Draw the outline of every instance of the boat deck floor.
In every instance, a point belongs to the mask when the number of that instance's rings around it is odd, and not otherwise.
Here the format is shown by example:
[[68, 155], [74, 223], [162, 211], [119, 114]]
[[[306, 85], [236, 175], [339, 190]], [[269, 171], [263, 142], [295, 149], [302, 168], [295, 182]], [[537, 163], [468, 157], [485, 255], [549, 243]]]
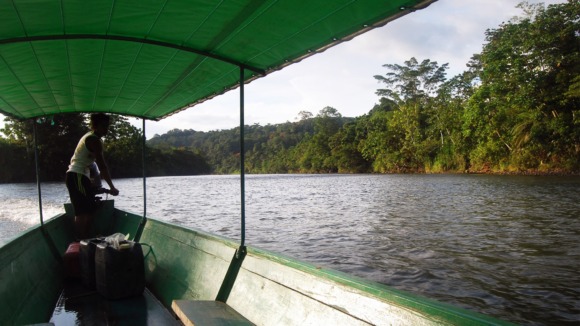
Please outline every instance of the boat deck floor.
[[55, 326], [82, 325], [88, 326], [93, 325], [168, 325], [183, 326], [183, 324], [172, 315], [154, 296], [151, 292], [146, 289], [143, 295], [114, 301], [108, 300], [97, 293], [93, 290], [89, 290], [84, 287], [80, 281], [66, 281], [61, 295], [50, 320]]

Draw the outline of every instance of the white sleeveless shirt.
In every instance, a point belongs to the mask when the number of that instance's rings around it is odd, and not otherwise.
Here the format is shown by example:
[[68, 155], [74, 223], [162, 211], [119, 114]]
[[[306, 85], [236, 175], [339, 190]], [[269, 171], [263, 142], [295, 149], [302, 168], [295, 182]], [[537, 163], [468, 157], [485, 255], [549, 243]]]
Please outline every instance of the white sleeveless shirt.
[[99, 137], [91, 131], [84, 135], [80, 140], [77, 146], [74, 154], [71, 159], [71, 163], [67, 172], [72, 172], [84, 175], [90, 179], [90, 172], [89, 167], [94, 163], [96, 158], [93, 152], [90, 152], [86, 146], [86, 139], [92, 136]]

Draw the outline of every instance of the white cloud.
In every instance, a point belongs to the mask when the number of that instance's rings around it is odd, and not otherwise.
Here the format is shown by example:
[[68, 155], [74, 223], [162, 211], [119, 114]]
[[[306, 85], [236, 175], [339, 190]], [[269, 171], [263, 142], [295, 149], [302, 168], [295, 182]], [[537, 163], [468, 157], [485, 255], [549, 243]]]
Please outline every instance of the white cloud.
[[[486, 29], [493, 28], [519, 14], [520, 10], [515, 7], [520, 0], [439, 0], [424, 10], [418, 11], [328, 50], [247, 85], [245, 97], [246, 124], [282, 123], [288, 120], [293, 121], [299, 111], [306, 110], [315, 113], [326, 106], [334, 106], [345, 116], [353, 117], [367, 113], [379, 99], [374, 93], [380, 86], [372, 76], [387, 73], [382, 65], [388, 63], [400, 63], [415, 56], [418, 60], [430, 59], [441, 64], [449, 62], [448, 78], [462, 72], [473, 53], [480, 53]], [[147, 123], [147, 137], [151, 138], [156, 133], [161, 134], [175, 128], [205, 131], [236, 127], [239, 122], [239, 92], [235, 90], [161, 121]], [[135, 125], [140, 127], [142, 122], [132, 119]], [[547, 4], [558, 3], [562, 1], [543, 1]]]

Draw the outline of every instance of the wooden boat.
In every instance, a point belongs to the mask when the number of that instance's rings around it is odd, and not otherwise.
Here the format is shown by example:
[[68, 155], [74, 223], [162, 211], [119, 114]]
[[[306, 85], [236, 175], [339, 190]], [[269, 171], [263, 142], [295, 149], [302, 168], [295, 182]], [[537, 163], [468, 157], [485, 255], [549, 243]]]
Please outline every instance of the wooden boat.
[[[108, 112], [142, 118], [145, 133], [145, 119], [158, 120], [236, 88], [240, 88], [241, 204], [242, 236], [239, 242], [197, 230], [180, 227], [147, 217], [144, 162], [144, 211], [139, 215], [116, 209], [110, 200], [98, 212], [96, 227], [99, 233], [108, 234], [119, 232], [148, 245], [144, 257], [147, 290], [143, 296], [110, 302], [76, 284], [63, 281], [62, 255], [73, 238], [71, 206], [65, 205], [66, 212], [43, 222], [40, 181], [38, 181], [40, 224], [20, 234], [0, 247], [0, 322], [3, 326], [53, 322], [57, 324], [171, 325], [177, 323], [175, 316], [188, 325], [511, 325], [506, 322], [435, 301], [280, 254], [245, 245], [243, 85], [324, 50], [430, 4], [434, 0], [348, 1], [267, 0], [181, 1], [174, 0], [110, 1], [39, 0], [32, 2], [15, 0], [0, 2], [0, 112], [20, 120], [50, 119], [51, 115], [75, 112]], [[36, 126], [33, 122], [37, 154]]]
[[[287, 256], [248, 246], [247, 253], [225, 303], [254, 325], [514, 325], [487, 316], [442, 303]], [[140, 241], [150, 245], [151, 253], [147, 256], [148, 248], [144, 248], [148, 295], [156, 298], [147, 303], [122, 300], [112, 303], [127, 307], [116, 309], [127, 314], [114, 316], [120, 320], [116, 325], [154, 325], [163, 319], [169, 324], [175, 321], [163, 308], [170, 309], [174, 300], [214, 301], [224, 284], [231, 280], [226, 277], [240, 243], [198, 230], [185, 228], [157, 220], [148, 217]], [[0, 248], [0, 293], [0, 318], [4, 325], [22, 325], [49, 321], [63, 289], [62, 267], [53, 256], [44, 239], [40, 225], [24, 232]], [[98, 232], [136, 234], [142, 217], [113, 207], [113, 201], [109, 201], [108, 208], [102, 207], [96, 219]], [[45, 222], [45, 228], [61, 254], [73, 239], [73, 208], [66, 204], [66, 213], [56, 216]], [[60, 307], [74, 312], [84, 310], [82, 298], [63, 298]], [[85, 318], [104, 319], [104, 314], [112, 315], [106, 305], [88, 307], [101, 310], [98, 316], [79, 317], [82, 323], [91, 324]]]

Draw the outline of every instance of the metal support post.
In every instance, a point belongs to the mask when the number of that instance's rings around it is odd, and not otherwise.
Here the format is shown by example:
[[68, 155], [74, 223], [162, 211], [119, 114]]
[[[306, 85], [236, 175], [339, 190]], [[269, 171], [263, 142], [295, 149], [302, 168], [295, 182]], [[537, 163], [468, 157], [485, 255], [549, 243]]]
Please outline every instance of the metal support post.
[[241, 194], [241, 247], [244, 247], [245, 243], [245, 167], [244, 130], [244, 68], [240, 66], [240, 172]]
[[32, 121], [33, 123], [34, 144], [35, 158], [36, 171], [37, 187], [39, 207], [40, 219], [40, 224], [41, 232], [47, 243], [53, 255], [58, 262], [62, 264], [62, 258], [52, 239], [46, 230], [44, 225], [43, 218], [42, 202], [41, 189], [40, 177], [39, 172], [39, 160], [37, 140], [37, 130], [36, 121]]
[[143, 181], [143, 215], [133, 240], [136, 242], [139, 242], [146, 223], [146, 143], [145, 124], [145, 120], [143, 117], [143, 128], [142, 155], [142, 159]]
[[143, 175], [143, 208], [144, 212], [143, 213], [143, 217], [146, 217], [146, 139], [145, 128], [146, 122], [144, 118], [143, 121], [143, 132], [142, 155]]
[[226, 303], [227, 301], [247, 252], [245, 245], [245, 181], [244, 128], [244, 68], [240, 67], [240, 161], [240, 175], [241, 197], [241, 245], [235, 252], [215, 300]]
[[41, 186], [39, 174], [39, 159], [37, 141], [37, 130], [36, 121], [33, 121], [34, 146], [35, 160], [36, 173], [37, 185], [38, 200], [39, 206], [40, 220], [41, 228], [44, 228], [43, 217], [42, 203], [41, 190]]

